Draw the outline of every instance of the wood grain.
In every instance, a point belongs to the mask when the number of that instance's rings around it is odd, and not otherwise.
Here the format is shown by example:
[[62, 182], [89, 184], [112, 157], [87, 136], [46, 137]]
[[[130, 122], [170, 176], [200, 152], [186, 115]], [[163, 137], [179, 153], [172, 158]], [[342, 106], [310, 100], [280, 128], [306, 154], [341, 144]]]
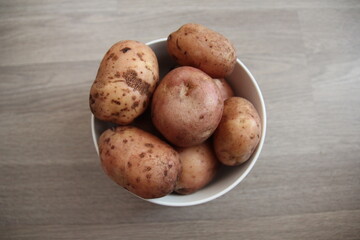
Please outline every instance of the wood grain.
[[[207, 1], [205, 5], [194, 1], [171, 2], [157, 1], [34, 1], [0, 1], [0, 239], [235, 239], [360, 239], [360, 66], [360, 1], [282, 1]], [[222, 33], [232, 40], [238, 51], [238, 56], [249, 68], [257, 80], [264, 95], [268, 114], [267, 138], [261, 155], [250, 175], [233, 190], [220, 198], [202, 205], [183, 208], [163, 207], [138, 199], [119, 187], [104, 175], [91, 140], [88, 93], [102, 56], [113, 43], [123, 39], [133, 39], [145, 42], [166, 36], [186, 22], [198, 22]]]

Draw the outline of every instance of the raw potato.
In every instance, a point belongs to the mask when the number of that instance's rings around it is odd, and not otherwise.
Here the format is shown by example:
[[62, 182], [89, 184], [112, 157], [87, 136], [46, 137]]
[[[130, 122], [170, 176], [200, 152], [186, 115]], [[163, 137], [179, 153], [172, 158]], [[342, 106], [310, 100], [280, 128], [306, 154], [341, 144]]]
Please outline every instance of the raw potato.
[[157, 198], [162, 197], [170, 193], [174, 190], [176, 182], [181, 171], [181, 166], [178, 153], [171, 147], [156, 137], [144, 131], [134, 127], [128, 126], [122, 126], [115, 129], [108, 129], [100, 136], [99, 143], [99, 150], [102, 167], [109, 177], [121, 186], [133, 193], [143, 198]]
[[187, 147], [196, 145], [205, 141], [215, 130], [221, 118], [223, 107], [223, 101], [219, 90], [212, 78], [200, 70], [192, 67], [179, 67], [168, 73], [162, 80], [154, 93], [152, 103], [152, 120], [154, 125], [163, 135], [169, 141], [179, 147]]
[[225, 101], [223, 115], [220, 123], [214, 134], [214, 147], [217, 157], [223, 164], [231, 166], [242, 164], [249, 159], [259, 142], [261, 134], [261, 127], [260, 118], [254, 106], [246, 99], [238, 97], [231, 97]]
[[214, 79], [215, 82], [217, 86], [218, 86], [221, 93], [222, 97], [224, 101], [229, 98], [235, 95], [232, 89], [228, 83], [224, 78], [220, 78], [222, 79]]
[[184, 25], [174, 32], [169, 35], [167, 41], [167, 46], [169, 54], [181, 65], [186, 65], [195, 67], [200, 69], [209, 75], [214, 78], [223, 78], [232, 73], [236, 62], [236, 54], [235, 49], [229, 40], [222, 35], [199, 24], [188, 23]]
[[176, 185], [175, 191], [180, 194], [190, 194], [202, 188], [206, 185], [212, 180], [216, 173], [220, 165], [209, 143], [203, 143], [194, 147], [184, 148], [177, 149], [180, 156], [181, 163], [182, 167], [182, 171]]
[[108, 121], [122, 125], [129, 124], [137, 117], [144, 112], [148, 104], [151, 96], [159, 79], [159, 71], [157, 59], [151, 48], [142, 43], [135, 41], [128, 40], [114, 44], [105, 55], [100, 65], [96, 78], [90, 90], [90, 108], [95, 117], [104, 121]]

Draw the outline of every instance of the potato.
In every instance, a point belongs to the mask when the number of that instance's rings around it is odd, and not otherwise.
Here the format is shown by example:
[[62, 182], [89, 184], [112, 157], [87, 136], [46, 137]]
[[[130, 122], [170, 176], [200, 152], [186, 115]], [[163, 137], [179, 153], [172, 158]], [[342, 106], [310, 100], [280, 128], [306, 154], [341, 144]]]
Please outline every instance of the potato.
[[101, 63], [95, 80], [91, 88], [89, 101], [91, 110], [95, 117], [104, 121], [108, 121], [122, 125], [129, 124], [137, 117], [144, 112], [148, 104], [151, 96], [159, 79], [159, 71], [157, 59], [151, 48], [142, 43], [135, 41], [128, 40], [114, 44], [105, 55]]
[[223, 99], [224, 101], [229, 98], [235, 95], [232, 89], [225, 79], [223, 78], [219, 78], [221, 79], [214, 79], [214, 80], [220, 91]]
[[188, 23], [184, 25], [174, 32], [169, 35], [167, 41], [167, 45], [168, 53], [181, 65], [193, 66], [200, 69], [209, 75], [214, 78], [223, 78], [232, 73], [236, 62], [236, 54], [235, 49], [229, 40], [222, 35], [199, 24]]
[[223, 107], [223, 102], [218, 88], [212, 78], [200, 70], [192, 67], [185, 66], [174, 69], [167, 74], [160, 83], [154, 93], [152, 103], [152, 121], [155, 126], [163, 135], [167, 140], [179, 147], [187, 147], [196, 145], [205, 141], [215, 130], [221, 118]]
[[212, 180], [216, 173], [220, 165], [212, 149], [210, 143], [202, 143], [202, 144], [187, 148], [181, 148], [177, 149], [179, 154], [182, 167], [182, 171], [175, 187], [175, 191], [180, 194], [190, 194], [202, 188], [206, 185]]
[[156, 137], [140, 129], [130, 126], [121, 126], [114, 129], [108, 129], [100, 136], [99, 143], [99, 150], [102, 167], [109, 177], [122, 187], [135, 194], [143, 198], [157, 198], [162, 197], [170, 193], [174, 190], [176, 182], [181, 171], [181, 166], [178, 153], [171, 147]]
[[254, 151], [259, 142], [261, 134], [261, 127], [260, 118], [254, 106], [246, 99], [239, 97], [231, 97], [225, 101], [223, 115], [220, 123], [214, 134], [214, 146], [215, 152], [219, 160], [225, 165], [232, 166], [241, 164], [248, 160]]

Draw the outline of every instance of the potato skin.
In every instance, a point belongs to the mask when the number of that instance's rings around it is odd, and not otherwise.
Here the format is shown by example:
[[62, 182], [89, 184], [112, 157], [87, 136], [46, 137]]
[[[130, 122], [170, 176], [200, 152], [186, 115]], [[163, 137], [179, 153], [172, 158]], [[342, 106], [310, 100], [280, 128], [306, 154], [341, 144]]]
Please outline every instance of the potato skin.
[[167, 41], [167, 45], [168, 53], [181, 65], [193, 66], [200, 69], [209, 75], [214, 78], [223, 78], [232, 73], [236, 62], [236, 52], [234, 47], [229, 40], [222, 35], [199, 24], [189, 23], [184, 25], [174, 32], [169, 35]]
[[225, 165], [232, 166], [241, 164], [248, 160], [259, 142], [261, 135], [261, 124], [259, 115], [253, 105], [246, 99], [239, 97], [231, 97], [225, 101], [223, 115], [220, 123], [214, 134], [214, 147], [217, 158]]
[[228, 83], [224, 78], [219, 78], [221, 79], [214, 79], [215, 82], [219, 89], [221, 93], [221, 95], [224, 101], [229, 98], [234, 96], [234, 93], [232, 89]]
[[140, 42], [129, 40], [116, 43], [112, 46], [105, 55], [101, 63], [95, 80], [91, 88], [89, 101], [91, 110], [95, 117], [104, 121], [109, 121], [121, 125], [125, 125], [130, 123], [138, 116], [144, 112], [149, 102], [150, 97], [154, 90], [159, 79], [159, 69], [157, 59], [151, 48]]
[[167, 74], [160, 83], [154, 93], [152, 101], [152, 121], [155, 126], [163, 135], [167, 140], [179, 147], [187, 147], [196, 145], [205, 141], [215, 130], [221, 118], [223, 107], [223, 102], [218, 88], [211, 77], [200, 70], [192, 67], [185, 66], [174, 69]]
[[185, 148], [178, 148], [177, 150], [179, 154], [182, 167], [182, 171], [175, 187], [175, 191], [180, 194], [189, 194], [193, 193], [202, 188], [206, 185], [212, 180], [216, 173], [220, 165], [220, 164], [215, 155], [214, 151], [213, 151], [209, 142], [191, 147]]
[[122, 126], [115, 129], [108, 129], [100, 136], [99, 143], [99, 150], [102, 167], [109, 177], [121, 186], [133, 193], [143, 198], [157, 198], [162, 197], [170, 193], [174, 190], [176, 182], [181, 171], [181, 166], [178, 153], [171, 147], [156, 137], [140, 129], [130, 126]]

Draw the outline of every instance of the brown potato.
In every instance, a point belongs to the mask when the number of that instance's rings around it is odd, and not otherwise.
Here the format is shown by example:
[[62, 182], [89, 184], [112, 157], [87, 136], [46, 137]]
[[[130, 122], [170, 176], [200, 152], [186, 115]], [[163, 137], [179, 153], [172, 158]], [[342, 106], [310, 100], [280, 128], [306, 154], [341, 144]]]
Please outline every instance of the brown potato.
[[99, 143], [99, 150], [102, 167], [109, 177], [121, 186], [133, 193], [143, 198], [157, 198], [162, 197], [170, 193], [174, 190], [176, 182], [181, 171], [181, 166], [178, 153], [171, 147], [156, 137], [144, 131], [134, 127], [128, 126], [122, 126], [115, 129], [108, 129], [100, 136]]
[[214, 146], [215, 152], [218, 158], [223, 164], [231, 166], [242, 164], [249, 159], [259, 142], [261, 134], [261, 124], [259, 115], [253, 105], [246, 99], [238, 97], [231, 97], [225, 101], [223, 115], [220, 123], [214, 134]]
[[214, 79], [214, 80], [220, 91], [223, 99], [224, 101], [229, 98], [235, 95], [232, 89], [228, 83], [224, 78], [219, 78], [221, 79]]
[[192, 67], [179, 67], [168, 73], [160, 83], [154, 93], [152, 103], [152, 120], [155, 126], [164, 136], [169, 141], [179, 147], [187, 147], [196, 145], [205, 141], [215, 130], [221, 118], [223, 107], [223, 102], [218, 88], [212, 78], [200, 70]]
[[174, 32], [169, 35], [167, 41], [167, 45], [168, 53], [181, 65], [193, 66], [200, 69], [209, 75], [214, 78], [223, 78], [232, 73], [236, 62], [236, 52], [234, 47], [229, 40], [222, 35], [199, 24], [188, 23], [184, 25]]
[[202, 143], [202, 144], [187, 148], [181, 148], [177, 149], [180, 157], [182, 167], [182, 171], [175, 187], [175, 191], [180, 194], [190, 194], [202, 188], [206, 185], [212, 180], [216, 173], [220, 165], [209, 143]]
[[137, 117], [144, 112], [149, 103], [149, 100], [159, 79], [159, 71], [157, 59], [151, 48], [142, 43], [135, 41], [128, 40], [114, 44], [105, 55], [101, 63], [95, 80], [90, 91], [90, 108], [95, 117], [104, 121], [108, 121], [122, 125], [129, 124]]

